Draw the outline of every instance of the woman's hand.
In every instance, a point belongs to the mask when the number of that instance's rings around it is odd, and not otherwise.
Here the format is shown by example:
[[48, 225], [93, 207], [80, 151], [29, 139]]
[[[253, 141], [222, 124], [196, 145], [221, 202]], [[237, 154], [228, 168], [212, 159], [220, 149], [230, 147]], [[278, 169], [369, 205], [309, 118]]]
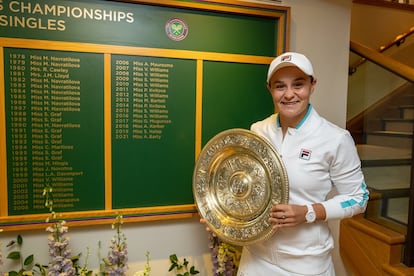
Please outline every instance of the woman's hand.
[[[207, 225], [205, 228], [207, 232], [211, 233], [213, 236], [214, 237], [217, 235], [213, 232], [211, 230]], [[206, 224], [205, 220], [202, 218], [200, 218], [200, 223], [202, 224]]]
[[[275, 229], [285, 227], [290, 227], [298, 225], [306, 222], [306, 216], [308, 209], [306, 205], [276, 204], [271, 208], [269, 222], [273, 223], [273, 228]], [[316, 217], [316, 221], [322, 221], [326, 220], [326, 211], [322, 203], [318, 203], [312, 204]]]
[[306, 222], [305, 218], [307, 211], [307, 207], [304, 205], [277, 204], [271, 208], [269, 222], [273, 223], [273, 229], [276, 229], [284, 227], [290, 227], [298, 225]]

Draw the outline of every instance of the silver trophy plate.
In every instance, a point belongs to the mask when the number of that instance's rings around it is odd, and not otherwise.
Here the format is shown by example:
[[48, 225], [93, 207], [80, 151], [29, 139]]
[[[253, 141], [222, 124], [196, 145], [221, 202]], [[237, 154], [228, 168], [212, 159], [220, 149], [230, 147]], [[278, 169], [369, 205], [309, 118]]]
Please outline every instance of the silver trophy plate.
[[264, 138], [249, 130], [243, 129], [229, 129], [214, 136], [203, 148], [196, 163], [193, 175], [193, 192], [195, 201], [199, 214], [205, 221], [208, 227], [221, 239], [235, 245], [247, 245], [268, 239], [274, 232], [272, 225], [269, 221], [270, 209], [274, 204], [283, 203], [288, 203], [289, 193], [289, 187], [287, 173], [283, 163], [275, 148]]

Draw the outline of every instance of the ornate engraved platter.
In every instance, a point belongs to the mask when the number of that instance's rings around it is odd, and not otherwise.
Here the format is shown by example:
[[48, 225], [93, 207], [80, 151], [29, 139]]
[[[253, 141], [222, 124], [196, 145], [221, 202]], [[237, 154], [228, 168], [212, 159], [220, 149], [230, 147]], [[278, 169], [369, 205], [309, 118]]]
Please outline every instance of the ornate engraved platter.
[[203, 148], [196, 163], [193, 175], [193, 192], [196, 205], [200, 215], [206, 222], [207, 226], [223, 240], [235, 245], [246, 245], [267, 239], [273, 234], [272, 224], [268, 222], [271, 206], [278, 203], [287, 203], [289, 195], [289, 185], [286, 170], [282, 161], [275, 149], [266, 139], [249, 130], [243, 129], [229, 129], [214, 136]]

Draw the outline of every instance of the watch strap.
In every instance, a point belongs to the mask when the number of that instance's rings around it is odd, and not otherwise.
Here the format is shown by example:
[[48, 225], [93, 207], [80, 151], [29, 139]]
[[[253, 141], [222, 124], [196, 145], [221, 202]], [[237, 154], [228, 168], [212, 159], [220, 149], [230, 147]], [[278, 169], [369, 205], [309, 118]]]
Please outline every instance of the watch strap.
[[308, 204], [306, 205], [308, 210], [307, 211], [305, 218], [306, 218], [306, 222], [309, 223], [313, 223], [316, 219], [316, 214], [312, 205], [313, 204]]

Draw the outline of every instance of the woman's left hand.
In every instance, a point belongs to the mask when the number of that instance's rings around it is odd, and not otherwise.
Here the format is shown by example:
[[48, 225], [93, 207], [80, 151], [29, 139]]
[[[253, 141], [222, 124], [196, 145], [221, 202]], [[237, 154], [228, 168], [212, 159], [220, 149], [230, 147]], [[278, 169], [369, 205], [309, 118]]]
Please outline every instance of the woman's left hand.
[[273, 228], [275, 229], [285, 227], [290, 227], [298, 225], [306, 222], [305, 216], [307, 212], [307, 208], [306, 205], [300, 205], [280, 204], [276, 204], [271, 208], [269, 222], [273, 223]]

